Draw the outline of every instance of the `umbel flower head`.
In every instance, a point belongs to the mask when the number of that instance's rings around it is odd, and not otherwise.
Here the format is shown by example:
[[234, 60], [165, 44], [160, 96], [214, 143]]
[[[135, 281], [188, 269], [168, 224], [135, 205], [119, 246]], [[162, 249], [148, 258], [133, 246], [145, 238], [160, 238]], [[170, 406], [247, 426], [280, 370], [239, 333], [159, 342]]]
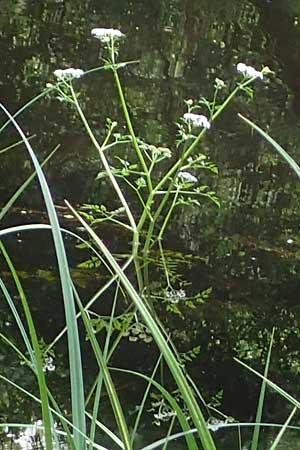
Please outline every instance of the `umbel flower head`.
[[208, 129], [212, 126], [211, 125], [206, 116], [193, 113], [185, 113], [183, 117], [185, 120], [191, 122], [192, 125], [196, 127], [202, 127]]
[[69, 80], [75, 78], [79, 78], [84, 75], [84, 71], [81, 69], [69, 68], [67, 69], [58, 69], [54, 71], [54, 74], [57, 78], [62, 79], [67, 79]]
[[181, 182], [190, 183], [198, 183], [198, 179], [195, 176], [188, 172], [184, 171], [180, 171], [177, 175]]
[[236, 69], [237, 67], [237, 71], [241, 73], [246, 77], [251, 78], [258, 78], [263, 79], [263, 72], [261, 71], [257, 71], [254, 67], [250, 66], [245, 65], [247, 64], [242, 63], [238, 63]]
[[117, 40], [125, 36], [121, 31], [116, 29], [99, 28], [95, 28], [91, 30], [91, 32], [92, 36], [100, 40], [101, 42], [106, 43], [110, 42], [111, 39]]

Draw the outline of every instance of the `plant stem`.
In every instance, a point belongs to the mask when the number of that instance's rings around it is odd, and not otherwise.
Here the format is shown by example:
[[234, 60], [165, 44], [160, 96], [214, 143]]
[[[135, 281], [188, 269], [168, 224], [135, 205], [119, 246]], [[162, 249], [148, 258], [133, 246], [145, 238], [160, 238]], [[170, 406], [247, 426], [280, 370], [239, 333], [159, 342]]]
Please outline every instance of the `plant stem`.
[[141, 165], [146, 177], [149, 193], [151, 193], [153, 189], [151, 177], [149, 171], [142, 153], [137, 141], [135, 134], [130, 117], [125, 99], [120, 81], [117, 70], [113, 65], [113, 72], [118, 92], [122, 107], [127, 126], [130, 134], [132, 138], [133, 145]]

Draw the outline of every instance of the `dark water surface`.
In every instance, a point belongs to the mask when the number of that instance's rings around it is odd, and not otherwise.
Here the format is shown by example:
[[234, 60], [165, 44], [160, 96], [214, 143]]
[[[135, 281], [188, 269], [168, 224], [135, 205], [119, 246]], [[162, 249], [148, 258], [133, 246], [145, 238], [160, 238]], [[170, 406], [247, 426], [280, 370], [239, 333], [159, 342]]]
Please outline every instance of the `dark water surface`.
[[[272, 326], [276, 328], [270, 376], [277, 383], [299, 398], [300, 342], [299, 272], [300, 268], [299, 205], [299, 182], [289, 168], [260, 137], [250, 132], [237, 116], [238, 111], [248, 116], [274, 137], [299, 162], [300, 88], [300, 1], [200, 0], [107, 0], [100, 1], [60, 0], [52, 1], [0, 0], [0, 55], [1, 59], [0, 100], [13, 113], [54, 80], [53, 71], [58, 68], [74, 66], [86, 70], [99, 65], [99, 44], [90, 37], [90, 29], [96, 26], [119, 28], [127, 35], [118, 57], [123, 61], [138, 60], [138, 64], [129, 65], [120, 73], [133, 122], [140, 136], [152, 144], [174, 147], [176, 136], [175, 124], [185, 111], [184, 100], [188, 98], [211, 97], [216, 77], [224, 79], [227, 94], [237, 81], [236, 64], [242, 61], [258, 68], [267, 65], [276, 73], [267, 80], [255, 82], [255, 94], [252, 102], [245, 96], [238, 96], [221, 118], [213, 126], [202, 145], [202, 150], [219, 168], [219, 175], [203, 178], [217, 193], [221, 201], [220, 209], [206, 201], [200, 207], [179, 209], [167, 237], [168, 260], [185, 280], [191, 283], [190, 294], [212, 287], [210, 298], [195, 311], [184, 310], [182, 316], [161, 311], [166, 326], [174, 330], [174, 338], [181, 352], [200, 345], [200, 353], [189, 369], [206, 397], [227, 415], [246, 421], [253, 420], [260, 381], [232, 360], [235, 356], [262, 372]], [[88, 202], [112, 204], [110, 186], [96, 178], [100, 167], [98, 155], [90, 144], [75, 113], [53, 98], [44, 97], [19, 116], [19, 122], [28, 136], [33, 136], [32, 145], [41, 161], [59, 143], [60, 148], [45, 169], [52, 193], [65, 225], [77, 228], [62, 205], [65, 198], [77, 206]], [[14, 258], [25, 287], [29, 289], [33, 310], [45, 340], [49, 342], [65, 323], [56, 275], [56, 263], [48, 234], [41, 233], [32, 238], [18, 235], [4, 241]], [[84, 77], [80, 82], [82, 106], [98, 137], [103, 136], [106, 117], [117, 120], [121, 130], [124, 125], [116, 92], [109, 72], [98, 72]], [[0, 155], [0, 200], [3, 205], [33, 170], [22, 145]], [[42, 215], [43, 206], [38, 185], [33, 183], [17, 203], [17, 207], [4, 218], [2, 226], [47, 219]], [[0, 386], [0, 420], [29, 420], [28, 400], [3, 382]], [[71, 257], [74, 279], [86, 301], [106, 279], [100, 270], [85, 271], [76, 265], [85, 258], [82, 252], [73, 250]], [[140, 354], [139, 369], [147, 371], [157, 356], [153, 345], [123, 341], [117, 365], [133, 365]], [[28, 370], [12, 357], [10, 348], [0, 344], [1, 373], [30, 389], [32, 382]], [[266, 421], [285, 421], [291, 407], [274, 393], [269, 393], [265, 414]], [[128, 380], [119, 380], [118, 384], [131, 413], [140, 400], [139, 386], [132, 389]], [[62, 342], [56, 353], [57, 371], [51, 375], [54, 386], [68, 383]], [[0, 326], [15, 340], [19, 338], [6, 307], [1, 306]], [[112, 250], [119, 251], [124, 244], [121, 237], [104, 227], [99, 231]], [[19, 140], [10, 127], [1, 133], [1, 148]], [[290, 442], [280, 448], [299, 449], [298, 439], [291, 434]], [[88, 356], [84, 362], [92, 381], [95, 369]], [[65, 389], [58, 389], [59, 400], [66, 405]], [[140, 442], [154, 440], [143, 429]], [[228, 443], [225, 438], [224, 449], [238, 448], [238, 443]], [[7, 270], [2, 267], [3, 280], [8, 280]], [[100, 306], [101, 313], [106, 314], [110, 307]], [[129, 148], [124, 156], [130, 160]], [[1, 114], [1, 124], [7, 119]]]

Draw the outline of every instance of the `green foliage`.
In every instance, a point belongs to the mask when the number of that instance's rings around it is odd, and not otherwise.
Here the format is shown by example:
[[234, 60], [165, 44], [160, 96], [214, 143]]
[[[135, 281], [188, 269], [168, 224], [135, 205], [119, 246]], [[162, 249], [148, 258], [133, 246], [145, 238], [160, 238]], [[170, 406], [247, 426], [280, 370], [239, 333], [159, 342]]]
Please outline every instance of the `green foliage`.
[[[58, 417], [71, 448], [81, 450], [94, 445], [97, 427], [104, 431], [110, 440], [126, 450], [132, 450], [134, 437], [130, 436], [128, 421], [114, 382], [109, 363], [122, 338], [148, 345], [156, 345], [162, 367], [160, 384], [156, 379], [157, 364], [150, 376], [129, 370], [123, 372], [140, 377], [148, 383], [142, 403], [144, 407], [149, 397], [156, 425], [166, 422], [171, 422], [164, 444], [176, 423], [180, 428], [189, 450], [197, 450], [198, 444], [193, 434], [195, 431], [204, 450], [216, 450], [207, 416], [221, 404], [223, 393], [220, 389], [213, 395], [210, 404], [206, 405], [198, 388], [189, 376], [186, 366], [204, 353], [202, 344], [194, 345], [190, 342], [188, 329], [180, 334], [169, 329], [159, 315], [161, 310], [182, 320], [199, 315], [212, 292], [210, 288], [188, 295], [189, 284], [177, 269], [182, 256], [172, 259], [163, 248], [164, 238], [173, 221], [176, 208], [206, 207], [203, 199], [220, 206], [218, 196], [201, 177], [202, 171], [215, 175], [219, 169], [200, 150], [206, 135], [218, 117], [239, 93], [246, 94], [251, 101], [253, 97], [252, 85], [257, 75], [261, 78], [269, 71], [256, 72], [252, 67], [252, 75], [242, 70], [242, 79], [228, 96], [224, 94], [226, 83], [216, 78], [211, 100], [201, 96], [198, 102], [190, 99], [185, 101], [187, 112], [178, 119], [176, 149], [172, 149], [146, 142], [135, 134], [118, 71], [128, 64], [116, 62], [119, 52], [119, 41], [112, 35], [102, 40], [103, 65], [101, 69], [112, 72], [127, 129], [125, 133], [115, 120], [107, 119], [103, 141], [99, 142], [98, 133], [94, 132], [85, 113], [77, 75], [69, 74], [79, 69], [60, 70], [56, 83], [47, 85], [47, 95], [51, 92], [57, 100], [77, 114], [100, 159], [102, 167], [96, 178], [111, 187], [116, 206], [85, 204], [79, 213], [66, 201], [67, 207], [83, 227], [88, 237], [83, 243], [81, 237], [78, 248], [93, 249], [93, 256], [78, 265], [82, 269], [97, 269], [104, 264], [110, 276], [108, 287], [114, 286], [114, 294], [110, 316], [100, 316], [90, 310], [91, 303], [84, 307], [71, 277], [61, 230], [50, 192], [41, 167], [25, 135], [13, 117], [2, 107], [22, 138], [34, 165], [47, 208], [57, 258], [66, 318], [68, 340], [72, 406], [72, 424], [64, 417], [47, 384], [48, 374], [54, 353], [51, 345], [47, 346], [38, 337], [27, 300], [16, 272], [3, 246], [1, 250], [9, 267], [23, 306], [29, 333], [27, 333], [8, 292], [2, 283], [2, 289], [20, 330], [30, 359], [29, 366], [35, 374], [39, 386], [40, 400], [27, 391], [25, 393], [41, 403], [47, 450], [51, 450], [57, 435], [52, 414]], [[245, 313], [237, 316], [246, 336], [235, 342], [234, 352], [244, 360], [259, 361], [266, 357], [265, 370], [256, 420], [261, 421], [266, 384], [275, 385], [267, 381], [271, 350], [266, 354], [264, 334], [257, 340], [247, 335], [247, 324], [254, 319]], [[86, 399], [83, 386], [83, 368], [77, 318], [81, 316], [88, 342], [93, 352], [98, 372], [90, 392]], [[98, 235], [99, 225], [105, 222], [111, 227], [121, 227], [125, 237], [126, 254], [122, 259], [113, 254]], [[103, 389], [106, 390], [117, 428], [117, 434], [98, 420]], [[206, 348], [227, 345], [210, 328], [211, 339]], [[300, 169], [276, 143], [266, 138], [293, 167], [298, 174]], [[117, 149], [129, 144], [132, 150], [130, 161], [117, 154]], [[165, 366], [175, 387], [171, 392], [165, 386], [163, 372]], [[27, 357], [7, 338], [5, 342], [27, 363]], [[273, 445], [274, 449], [293, 416], [292, 411]], [[156, 285], [152, 274], [157, 270], [163, 274], [163, 283]], [[256, 426], [253, 441], [253, 449], [257, 449], [259, 430]], [[277, 390], [297, 407], [299, 403], [275, 386]], [[86, 416], [91, 419], [90, 437], [86, 436]], [[41, 225], [30, 225], [21, 229], [46, 229]], [[125, 313], [116, 314], [119, 308], [124, 309], [124, 298], [127, 302]], [[207, 322], [203, 319], [197, 323], [205, 329]], [[248, 121], [251, 126], [264, 136], [264, 132]], [[178, 337], [185, 348], [177, 349]], [[141, 413], [134, 427], [135, 434], [141, 417]], [[209, 117], [198, 114], [205, 110]], [[235, 329], [231, 319], [229, 329]], [[132, 208], [131, 199], [138, 205]], [[7, 211], [7, 206], [2, 213], [2, 218]], [[77, 314], [74, 298], [79, 309]], [[26, 188], [26, 181], [20, 192]]]

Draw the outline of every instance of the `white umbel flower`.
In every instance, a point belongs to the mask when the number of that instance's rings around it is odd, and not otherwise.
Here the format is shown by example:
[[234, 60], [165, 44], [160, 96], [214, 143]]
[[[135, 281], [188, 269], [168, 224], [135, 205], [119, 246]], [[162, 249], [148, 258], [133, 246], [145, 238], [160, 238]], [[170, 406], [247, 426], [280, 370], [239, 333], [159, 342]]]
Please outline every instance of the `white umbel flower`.
[[216, 78], [215, 81], [215, 88], [219, 90], [223, 89], [225, 87], [225, 83], [222, 79], [218, 78]]
[[178, 173], [178, 177], [182, 182], [191, 183], [198, 183], [198, 179], [195, 176], [188, 172], [183, 171]]
[[106, 43], [110, 42], [111, 39], [117, 39], [117, 40], [125, 36], [121, 31], [116, 29], [99, 28], [95, 28], [91, 30], [91, 32], [92, 36], [100, 40], [101, 42]]
[[211, 125], [206, 116], [193, 113], [185, 113], [183, 117], [185, 120], [191, 122], [193, 126], [198, 127], [202, 127], [208, 129], [212, 126]]
[[238, 63], [236, 69], [237, 67], [237, 71], [241, 73], [246, 77], [251, 78], [258, 78], [263, 79], [263, 74], [261, 71], [257, 71], [254, 67], [250, 66], [245, 65], [247, 64], [242, 63]]
[[57, 78], [62, 79], [68, 79], [79, 78], [84, 75], [84, 71], [81, 69], [69, 68], [67, 69], [58, 69], [54, 71], [54, 74]]

